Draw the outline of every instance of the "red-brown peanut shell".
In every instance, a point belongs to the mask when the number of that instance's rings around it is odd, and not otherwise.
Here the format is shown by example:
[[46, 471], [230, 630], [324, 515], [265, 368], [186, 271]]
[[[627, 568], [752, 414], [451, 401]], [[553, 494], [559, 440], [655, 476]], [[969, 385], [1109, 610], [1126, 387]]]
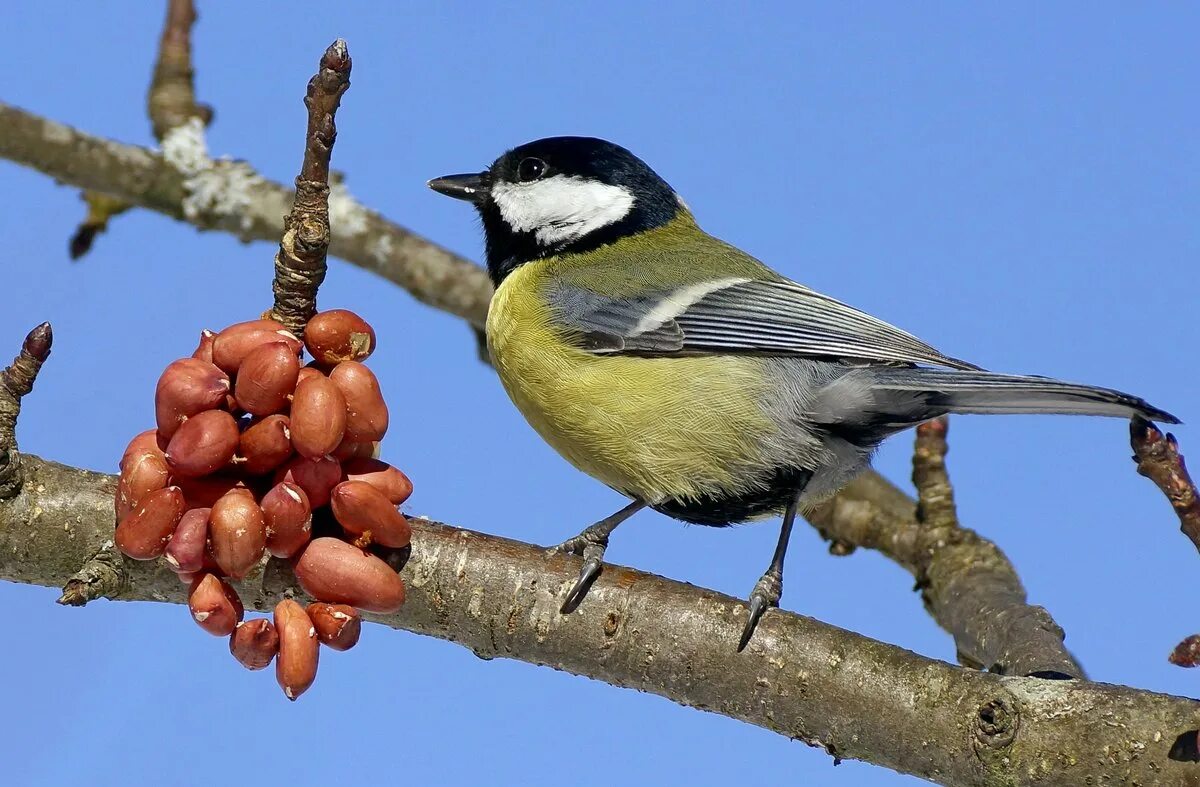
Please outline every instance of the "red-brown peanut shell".
[[235, 476], [224, 474], [218, 474], [210, 476], [195, 478], [173, 477], [171, 481], [182, 489], [185, 499], [187, 508], [210, 508], [219, 499], [230, 490], [236, 488], [246, 488], [245, 482]]
[[193, 583], [189, 594], [188, 603], [193, 619], [202, 629], [215, 636], [229, 636], [243, 617], [244, 609], [237, 592], [229, 584], [212, 574], [206, 573]]
[[313, 623], [302, 606], [294, 600], [286, 599], [277, 604], [274, 611], [274, 624], [279, 640], [279, 650], [276, 660], [276, 677], [287, 698], [294, 701], [311, 686], [316, 676], [319, 654], [318, 641]]
[[347, 418], [347, 405], [340, 388], [327, 377], [308, 377], [298, 384], [294, 394], [290, 414], [292, 442], [297, 453], [312, 460], [332, 453], [343, 439]]
[[365, 481], [383, 493], [393, 505], [398, 505], [406, 501], [413, 491], [413, 484], [404, 473], [394, 466], [374, 458], [358, 457], [343, 461], [343, 472], [348, 480]]
[[230, 413], [220, 410], [209, 410], [189, 418], [176, 430], [167, 447], [166, 456], [171, 472], [178, 476], [194, 478], [210, 474], [228, 464], [235, 454], [239, 440], [239, 432], [236, 420]]
[[242, 460], [239, 464], [239, 471], [249, 475], [260, 475], [275, 470], [293, 455], [293, 449], [290, 437], [290, 420], [288, 416], [274, 413], [263, 418], [254, 419], [241, 434], [237, 454]]
[[238, 370], [234, 392], [239, 408], [253, 415], [264, 416], [279, 412], [287, 406], [289, 398], [296, 386], [300, 365], [297, 354], [284, 342], [271, 342], [254, 348], [245, 356]]
[[193, 353], [191, 357], [200, 360], [212, 363], [213, 357], [213, 345], [216, 334], [212, 330], [204, 329], [201, 333], [196, 350]]
[[361, 442], [377, 441], [383, 439], [389, 424], [389, 413], [377, 379], [373, 372], [363, 364], [353, 361], [345, 361], [337, 365], [330, 374], [330, 378], [342, 393], [346, 403], [347, 413], [344, 430], [346, 439]]
[[259, 670], [268, 666], [279, 651], [279, 638], [273, 622], [263, 617], [239, 623], [230, 637], [230, 651], [237, 661], [250, 670]]
[[120, 468], [124, 471], [126, 463], [146, 454], [152, 454], [165, 459], [164, 452], [167, 442], [161, 437], [156, 429], [151, 429], [140, 433], [131, 440], [124, 452], [121, 459]]
[[168, 487], [147, 494], [128, 515], [121, 520], [116, 529], [114, 539], [116, 545], [123, 554], [135, 560], [150, 560], [163, 555], [170, 537], [184, 512], [184, 498], [179, 487]]
[[302, 381], [318, 377], [325, 377], [326, 375], [319, 369], [312, 366], [304, 366], [299, 370], [297, 381], [297, 388]]
[[305, 326], [304, 335], [305, 345], [316, 362], [329, 366], [345, 361], [362, 361], [372, 353], [376, 345], [375, 332], [368, 323], [352, 311], [336, 309], [318, 313]]
[[388, 547], [397, 548], [408, 546], [411, 538], [411, 529], [406, 519], [380, 490], [365, 481], [350, 480], [337, 485], [331, 492], [331, 506], [334, 516], [347, 532], [360, 536], [369, 534], [372, 541]]
[[118, 521], [131, 513], [139, 501], [151, 492], [164, 488], [168, 485], [169, 471], [166, 460], [161, 453], [144, 452], [136, 455], [123, 462], [118, 482], [115, 502], [116, 514]]
[[357, 442], [344, 439], [332, 455], [342, 461], [357, 457], [368, 458], [378, 458], [381, 453], [381, 445], [380, 441], [364, 442]]
[[207, 543], [210, 508], [193, 508], [184, 512], [167, 545], [164, 558], [176, 573], [194, 573], [204, 568]]
[[279, 469], [274, 476], [275, 484], [285, 480], [294, 483], [302, 489], [307, 496], [311, 509], [321, 508], [329, 503], [331, 489], [343, 480], [341, 464], [330, 456], [315, 460], [299, 456], [293, 458]]
[[213, 363], [227, 373], [234, 374], [238, 372], [242, 363], [250, 352], [264, 344], [283, 341], [298, 355], [302, 346], [299, 340], [285, 329], [281, 323], [271, 320], [253, 320], [232, 325], [219, 332], [213, 340]]
[[209, 519], [209, 536], [213, 557], [220, 569], [234, 579], [242, 579], [262, 557], [266, 541], [266, 530], [263, 514], [250, 491], [242, 489], [232, 489], [213, 504]]
[[194, 358], [185, 358], [173, 362], [165, 369], [156, 386], [155, 399], [156, 423], [160, 434], [169, 439], [185, 420], [199, 413], [223, 406], [230, 388], [230, 378], [220, 369], [211, 363]]
[[353, 607], [342, 604], [332, 604], [325, 602], [315, 602], [308, 605], [307, 612], [314, 625], [318, 639], [321, 643], [334, 650], [345, 651], [357, 644], [361, 631], [361, 617]]
[[311, 537], [312, 521], [311, 510], [307, 495], [296, 483], [284, 481], [276, 485], [262, 497], [261, 506], [267, 530], [266, 550], [274, 557], [288, 558], [294, 555], [307, 544]]
[[312, 540], [301, 554], [294, 567], [295, 574], [303, 589], [317, 600], [347, 605], [370, 612], [383, 613], [395, 612], [403, 605], [405, 594], [404, 583], [397, 573], [381, 559], [337, 538], [323, 537]]

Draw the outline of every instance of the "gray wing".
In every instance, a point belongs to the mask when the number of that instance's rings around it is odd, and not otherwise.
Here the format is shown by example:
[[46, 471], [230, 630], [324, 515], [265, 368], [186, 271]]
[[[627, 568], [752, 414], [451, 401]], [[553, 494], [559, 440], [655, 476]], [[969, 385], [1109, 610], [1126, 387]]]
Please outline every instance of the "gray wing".
[[588, 351], [599, 354], [671, 355], [685, 353], [753, 353], [802, 356], [881, 363], [928, 364], [956, 369], [979, 369], [972, 364], [944, 355], [912, 335], [845, 304], [791, 281], [726, 278], [683, 286], [670, 291], [625, 298], [612, 298], [562, 283], [549, 293], [556, 318]]

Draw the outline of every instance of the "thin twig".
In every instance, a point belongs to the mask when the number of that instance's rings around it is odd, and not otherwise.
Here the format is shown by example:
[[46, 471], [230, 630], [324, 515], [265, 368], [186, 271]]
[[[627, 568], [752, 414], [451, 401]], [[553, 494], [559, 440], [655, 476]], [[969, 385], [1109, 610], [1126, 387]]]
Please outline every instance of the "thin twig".
[[68, 255], [73, 260], [78, 260], [90, 251], [98, 235], [106, 231], [110, 220], [114, 217], [129, 210], [133, 205], [127, 201], [100, 192], [84, 190], [81, 194], [81, 198], [88, 207], [84, 218], [77, 227], [68, 244]]
[[9, 499], [20, 490], [20, 458], [15, 431], [23, 397], [31, 392], [38, 373], [49, 356], [52, 347], [53, 335], [50, 323], [46, 322], [33, 329], [26, 337], [19, 353], [11, 365], [0, 372], [0, 500]]
[[1171, 663], [1180, 666], [1190, 668], [1200, 666], [1200, 635], [1194, 634], [1187, 637], [1176, 646], [1168, 658]]
[[61, 596], [56, 603], [67, 606], [84, 606], [91, 601], [101, 598], [116, 598], [125, 590], [128, 579], [125, 569], [126, 561], [115, 549], [112, 541], [107, 541], [96, 554], [87, 559], [81, 568], [64, 584]]
[[852, 482], [839, 495], [810, 513], [809, 521], [844, 554], [846, 545], [877, 549], [912, 572], [930, 615], [953, 636], [960, 661], [966, 665], [1008, 675], [1035, 675], [1045, 677], [1084, 677], [1083, 669], [1063, 645], [1063, 632], [1044, 608], [1028, 604], [1025, 591], [1011, 563], [996, 545], [959, 524], [945, 464], [947, 421], [937, 420], [918, 427], [912, 473], [920, 496], [916, 507], [904, 494], [876, 474], [868, 474]]
[[1183, 455], [1179, 451], [1178, 442], [1173, 434], [1164, 434], [1152, 423], [1139, 417], [1133, 419], [1130, 426], [1131, 444], [1138, 473], [1150, 479], [1165, 495], [1179, 518], [1181, 530], [1200, 551], [1200, 494], [1186, 467]]
[[912, 478], [917, 493], [917, 519], [928, 528], [959, 528], [959, 524], [953, 491], [945, 460], [949, 450], [947, 439], [949, 424], [948, 418], [944, 417], [918, 425], [915, 431]]
[[192, 118], [200, 118], [205, 125], [211, 118], [212, 108], [198, 104], [195, 97], [191, 42], [191, 30], [197, 18], [192, 0], [167, 0], [167, 10], [159, 45], [158, 54], [147, 96], [147, 111], [151, 121], [155, 138], [161, 142], [170, 131], [185, 124]]
[[321, 59], [318, 72], [310, 81], [305, 99], [308, 115], [305, 150], [301, 171], [295, 182], [296, 190], [292, 209], [286, 220], [275, 263], [273, 316], [297, 336], [301, 336], [304, 326], [316, 311], [316, 294], [327, 272], [327, 256], [331, 235], [329, 217], [329, 168], [332, 149], [336, 138], [335, 113], [347, 88], [352, 64], [345, 40], [339, 39], [328, 47]]
[[[1200, 492], [1191, 477], [1174, 435], [1170, 433], [1165, 434], [1152, 423], [1136, 416], [1130, 423], [1131, 448], [1138, 473], [1150, 479], [1165, 495], [1178, 517], [1181, 530], [1196, 547], [1200, 551]], [[1200, 664], [1200, 635], [1193, 634], [1179, 643], [1168, 658], [1170, 662], [1179, 666], [1194, 667]]]
[[[196, 103], [195, 97], [190, 34], [197, 17], [191, 0], [168, 0], [166, 17], [160, 39], [158, 53], [147, 97], [147, 109], [155, 138], [161, 144], [168, 133], [197, 117], [204, 126], [212, 120], [211, 106]], [[99, 235], [106, 231], [110, 220], [133, 207], [133, 203], [99, 191], [84, 190], [81, 195], [87, 206], [87, 213], [69, 240], [68, 250], [71, 260], [78, 260], [88, 253]]]

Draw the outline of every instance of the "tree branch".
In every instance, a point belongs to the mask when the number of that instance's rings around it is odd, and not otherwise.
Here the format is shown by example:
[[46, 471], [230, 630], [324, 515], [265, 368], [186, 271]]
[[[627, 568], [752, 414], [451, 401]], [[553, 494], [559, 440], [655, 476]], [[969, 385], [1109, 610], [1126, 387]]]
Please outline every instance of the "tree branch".
[[1083, 677], [1083, 670], [1063, 645], [1063, 632], [1044, 608], [1027, 604], [1025, 591], [1012, 564], [996, 545], [959, 524], [945, 463], [947, 422], [943, 419], [922, 425], [917, 431], [913, 477], [919, 492], [918, 504], [877, 474], [865, 474], [807, 516], [810, 522], [843, 553], [848, 545], [877, 549], [912, 573], [931, 617], [954, 637], [960, 663], [1005, 675], [1030, 675], [1042, 677]]
[[[230, 232], [243, 239], [277, 240], [283, 231], [282, 219], [294, 195], [282, 186], [265, 180], [245, 164], [192, 156], [171, 149], [167, 158], [153, 151], [95, 137], [0, 102], [0, 122], [7, 132], [0, 136], [0, 158], [7, 158], [70, 184], [102, 191], [199, 227]], [[936, 577], [950, 576], [925, 567], [925, 563], [953, 566], [956, 554], [989, 569], [995, 584], [1023, 603], [1025, 594], [1011, 565], [997, 547], [970, 530], [960, 529], [956, 542], [940, 552], [938, 561], [929, 556], [924, 530], [915, 520], [915, 501], [873, 471], [866, 472], [808, 519], [833, 541], [833, 552], [860, 546], [878, 549], [924, 582], [928, 609], [945, 629], [957, 614], [942, 608], [955, 597]], [[403, 287], [423, 302], [465, 319], [475, 330], [483, 326], [492, 287], [483, 269], [384, 219], [341, 192], [330, 194], [330, 210], [333, 215], [331, 253]], [[1062, 647], [1059, 655], [1039, 665], [1019, 665], [1031, 672], [1082, 674]], [[963, 641], [959, 643], [960, 653], [974, 662], [1021, 673], [1017, 665], [988, 659], [991, 652]], [[1057, 628], [1041, 608], [1030, 607], [1026, 630], [1044, 629], [1052, 636]]]
[[[167, 11], [147, 98], [147, 110], [155, 139], [161, 144], [171, 132], [194, 123], [195, 129], [186, 133], [197, 134], [212, 121], [212, 109], [208, 105], [198, 104], [195, 99], [191, 47], [191, 30], [197, 17], [191, 0], [167, 0]], [[100, 191], [83, 190], [81, 196], [88, 208], [84, 217], [67, 244], [72, 261], [79, 259], [90, 251], [97, 236], [106, 231], [110, 220], [133, 207], [131, 202]]]
[[166, 16], [160, 40], [157, 58], [147, 96], [147, 109], [155, 138], [161, 142], [171, 130], [186, 124], [196, 117], [205, 125], [211, 120], [212, 108], [197, 103], [194, 90], [194, 72], [192, 64], [191, 30], [197, 18], [192, 0], [168, 0]]
[[1043, 607], [1028, 605], [1024, 589], [1011, 563], [998, 547], [960, 526], [946, 465], [948, 421], [945, 417], [917, 426], [913, 463], [913, 481], [918, 491], [917, 521], [922, 525], [922, 540], [927, 559], [923, 569], [924, 600], [937, 620], [945, 619], [949, 630], [955, 635], [960, 663], [998, 673], [1053, 678], [1084, 678], [1083, 669], [1064, 647], [1064, 633]]
[[10, 366], [0, 372], [0, 500], [16, 495], [21, 480], [20, 471], [21, 459], [16, 440], [15, 431], [23, 397], [31, 392], [38, 373], [49, 356], [54, 336], [49, 322], [45, 322], [33, 329], [26, 337], [19, 353]]
[[316, 296], [327, 270], [326, 259], [331, 237], [329, 210], [329, 167], [332, 150], [336, 137], [335, 114], [342, 96], [349, 86], [351, 63], [345, 40], [338, 39], [324, 52], [317, 74], [310, 80], [305, 101], [308, 112], [305, 152], [300, 173], [296, 180], [295, 199], [290, 213], [284, 223], [284, 230], [275, 262], [273, 317], [281, 321], [295, 336], [302, 336], [306, 323], [316, 312]]
[[1141, 418], [1135, 418], [1130, 425], [1131, 442], [1138, 473], [1150, 479], [1165, 495], [1179, 518], [1181, 530], [1200, 551], [1200, 494], [1188, 471], [1173, 434], [1164, 435], [1155, 425]]
[[[745, 605], [733, 598], [616, 566], [603, 573], [584, 606], [568, 617], [557, 613], [559, 596], [577, 572], [577, 559], [525, 544], [416, 520], [414, 556], [404, 571], [411, 592], [403, 612], [378, 622], [460, 642], [484, 658], [503, 656], [543, 664], [668, 697], [683, 704], [717, 712], [826, 748], [833, 756], [863, 759], [945, 784], [1044, 783], [1200, 783], [1196, 738], [1200, 705], [1190, 700], [1086, 682], [1007, 677], [952, 667], [800, 616], [769, 611], [749, 652], [739, 655], [730, 646], [744, 621]], [[152, 209], [204, 229], [221, 229], [245, 239], [277, 239], [292, 193], [241, 163], [209, 158], [202, 141], [180, 134], [159, 153], [91, 136], [0, 103], [0, 155], [76, 185]], [[64, 604], [99, 596], [181, 602], [185, 591], [172, 573], [156, 563], [128, 561], [111, 551], [113, 478], [24, 456], [14, 497], [0, 503], [0, 578], [65, 587]], [[1025, 598], [1011, 566], [996, 547], [957, 525], [951, 500], [938, 496], [940, 449], [935, 443], [926, 454], [924, 516], [918, 519], [913, 501], [873, 472], [866, 474], [811, 519], [840, 544], [873, 546], [926, 580], [925, 597], [932, 613], [956, 634], [966, 659], [1010, 672], [1022, 659], [953, 622], [964, 569], [978, 561], [1020, 606]], [[334, 228], [331, 251], [406, 288], [422, 301], [482, 326], [491, 289], [483, 270], [391, 223], [335, 188], [329, 199]], [[259, 610], [298, 590], [285, 562], [273, 561], [241, 584], [242, 597]], [[949, 539], [942, 545], [928, 540], [935, 531]]]
[[[399, 614], [373, 617], [381, 624], [455, 641], [483, 658], [504, 657], [561, 669], [738, 719], [827, 750], [836, 757], [861, 759], [947, 785], [993, 785], [999, 783], [1200, 785], [1200, 765], [1168, 756], [1178, 739], [1194, 740], [1200, 721], [1200, 702], [1087, 682], [1004, 677], [946, 665], [795, 614], [772, 610], [764, 618], [748, 651], [738, 655], [733, 647], [747, 612], [741, 600], [618, 566], [606, 567], [583, 605], [572, 615], [559, 615], [560, 596], [578, 573], [578, 557], [547, 554], [541, 547], [413, 519], [413, 553], [403, 572], [410, 593]], [[114, 478], [26, 456], [21, 469], [26, 481], [17, 497], [0, 504], [0, 579], [52, 586], [64, 583], [111, 539]], [[137, 562], [121, 559], [128, 583], [106, 595], [125, 600], [184, 601], [185, 587], [160, 561]], [[266, 609], [287, 593], [300, 595], [286, 562], [274, 560], [242, 582], [238, 589], [249, 608]]]
[[[183, 143], [164, 146], [163, 153], [91, 135], [0, 102], [0, 157], [27, 166], [68, 185], [102, 192], [204, 229], [228, 232], [243, 240], [268, 240], [276, 244], [283, 233], [283, 219], [294, 199], [293, 191], [264, 178], [243, 162], [215, 160]], [[333, 232], [329, 252], [405, 288], [421, 302], [462, 318], [475, 327], [483, 327], [492, 288], [483, 269], [369, 210], [337, 185], [329, 196]]]

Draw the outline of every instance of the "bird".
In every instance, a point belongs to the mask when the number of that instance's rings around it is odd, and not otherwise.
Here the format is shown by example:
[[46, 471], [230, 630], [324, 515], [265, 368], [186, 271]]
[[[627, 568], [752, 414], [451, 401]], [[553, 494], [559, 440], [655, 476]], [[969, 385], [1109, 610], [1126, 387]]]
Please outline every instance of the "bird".
[[486, 321], [487, 352], [509, 397], [539, 435], [572, 465], [627, 497], [631, 502], [555, 548], [583, 557], [580, 574], [561, 604], [564, 615], [578, 607], [598, 574], [613, 530], [645, 507], [685, 522], [719, 527], [783, 514], [779, 537], [768, 568], [752, 589], [737, 651], [746, 649], [764, 612], [780, 603], [786, 553], [796, 514], [827, 498], [868, 467], [874, 450], [889, 436], [947, 414], [1043, 413], [1112, 416], [1179, 424], [1175, 416], [1127, 393], [1044, 377], [995, 373], [941, 352], [908, 332], [783, 276], [752, 256], [702, 230], [682, 197], [646, 163], [618, 144], [592, 137], [560, 136], [540, 139], [508, 150], [482, 172], [442, 176], [427, 182], [435, 192], [473, 204], [482, 223], [487, 270], [495, 287]]

